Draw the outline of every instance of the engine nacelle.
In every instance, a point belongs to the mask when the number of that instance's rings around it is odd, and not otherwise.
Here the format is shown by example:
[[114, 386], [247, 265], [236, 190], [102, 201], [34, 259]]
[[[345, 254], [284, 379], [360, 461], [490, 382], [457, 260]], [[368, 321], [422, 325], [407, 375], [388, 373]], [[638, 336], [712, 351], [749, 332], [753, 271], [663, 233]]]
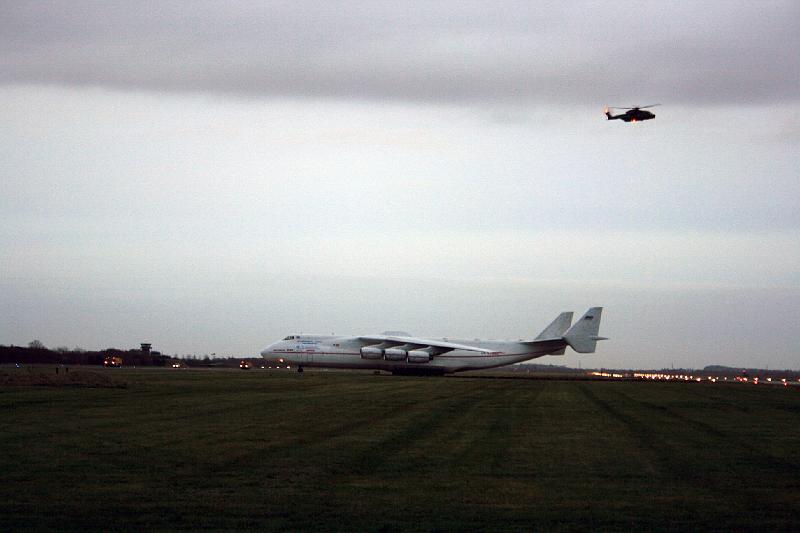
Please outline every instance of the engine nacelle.
[[397, 348], [387, 348], [384, 352], [385, 359], [388, 361], [404, 361], [407, 356], [406, 350]]
[[426, 363], [430, 362], [431, 358], [431, 354], [427, 351], [423, 350], [412, 350], [408, 352], [408, 362], [413, 363]]
[[366, 346], [361, 348], [360, 352], [363, 359], [381, 359], [383, 356], [383, 349], [375, 347]]

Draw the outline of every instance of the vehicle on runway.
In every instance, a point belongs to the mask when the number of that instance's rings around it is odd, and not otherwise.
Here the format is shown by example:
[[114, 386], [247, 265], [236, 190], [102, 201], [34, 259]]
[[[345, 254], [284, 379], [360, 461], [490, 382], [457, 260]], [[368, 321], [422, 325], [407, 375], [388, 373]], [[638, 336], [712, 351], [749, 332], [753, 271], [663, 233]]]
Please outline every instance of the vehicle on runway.
[[529, 341], [473, 341], [417, 338], [401, 332], [389, 332], [379, 335], [351, 336], [319, 335], [290, 335], [264, 349], [260, 355], [271, 364], [296, 366], [301, 373], [305, 367], [384, 370], [397, 374], [444, 374], [468, 370], [486, 369], [508, 365], [548, 355], [563, 355], [567, 347], [579, 353], [594, 353], [597, 341], [606, 339], [598, 335], [602, 311], [602, 307], [592, 307], [572, 326], [573, 312], [563, 312], [534, 339]]
[[[605, 107], [604, 112], [608, 120], [614, 120], [618, 119], [627, 122], [638, 122], [653, 119], [657, 116], [653, 113], [644, 109], [657, 106], [661, 104], [653, 104], [648, 106], [636, 107]], [[623, 109], [627, 111], [618, 115], [612, 115], [609, 110], [611, 109]]]

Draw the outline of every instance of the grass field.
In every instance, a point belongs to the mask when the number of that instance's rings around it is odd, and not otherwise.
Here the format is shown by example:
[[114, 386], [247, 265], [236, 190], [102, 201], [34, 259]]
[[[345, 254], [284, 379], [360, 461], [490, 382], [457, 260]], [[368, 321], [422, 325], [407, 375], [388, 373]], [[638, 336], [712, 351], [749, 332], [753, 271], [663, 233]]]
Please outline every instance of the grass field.
[[98, 369], [128, 387], [0, 385], [0, 530], [33, 529], [140, 529], [428, 530], [637, 529], [660, 530], [798, 530], [800, 522], [800, 389], [761, 385], [549, 381], [375, 376], [368, 373]]

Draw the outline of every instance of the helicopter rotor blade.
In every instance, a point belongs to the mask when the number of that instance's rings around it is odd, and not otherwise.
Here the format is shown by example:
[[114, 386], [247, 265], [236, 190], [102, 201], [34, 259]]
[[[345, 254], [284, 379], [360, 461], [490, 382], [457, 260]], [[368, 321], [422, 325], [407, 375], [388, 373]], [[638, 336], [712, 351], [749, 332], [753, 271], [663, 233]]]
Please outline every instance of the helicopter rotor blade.
[[635, 110], [644, 109], [662, 105], [659, 103], [657, 104], [653, 104], [645, 106], [622, 107], [620, 106], [608, 106], [609, 109], [631, 110]]

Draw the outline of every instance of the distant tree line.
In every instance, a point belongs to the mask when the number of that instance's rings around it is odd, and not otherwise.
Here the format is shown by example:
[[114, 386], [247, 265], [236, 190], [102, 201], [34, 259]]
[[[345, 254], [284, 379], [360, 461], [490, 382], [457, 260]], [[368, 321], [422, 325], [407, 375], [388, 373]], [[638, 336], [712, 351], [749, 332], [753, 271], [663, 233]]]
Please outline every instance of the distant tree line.
[[78, 347], [71, 349], [64, 347], [60, 347], [53, 350], [46, 348], [39, 340], [30, 342], [27, 347], [0, 345], [0, 364], [6, 363], [35, 364], [92, 365], [102, 365], [106, 357], [122, 357], [124, 366], [169, 366], [173, 358], [169, 356], [159, 354], [145, 353], [138, 349], [123, 350], [112, 348], [99, 351], [88, 351]]
[[[238, 367], [240, 362], [245, 359], [232, 357], [218, 357], [214, 354], [199, 357], [195, 355], [174, 356], [164, 355], [157, 352], [146, 353], [139, 349], [124, 350], [115, 348], [109, 348], [97, 351], [86, 350], [80, 347], [70, 348], [63, 346], [52, 349], [47, 348], [41, 341], [36, 340], [29, 342], [27, 347], [0, 345], [0, 364], [48, 364], [71, 365], [103, 365], [106, 358], [119, 357], [123, 359], [123, 366], [151, 366], [162, 367], [171, 366], [176, 363], [186, 367]], [[247, 358], [253, 366], [260, 364], [261, 358]]]

